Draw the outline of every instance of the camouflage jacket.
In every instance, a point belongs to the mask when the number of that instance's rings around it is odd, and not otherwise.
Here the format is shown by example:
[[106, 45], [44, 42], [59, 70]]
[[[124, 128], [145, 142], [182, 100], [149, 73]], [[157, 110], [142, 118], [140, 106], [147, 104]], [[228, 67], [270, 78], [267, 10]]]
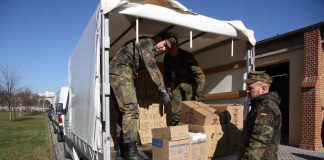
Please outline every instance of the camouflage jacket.
[[[124, 45], [116, 54], [110, 63], [110, 74], [118, 75], [130, 79], [134, 79], [138, 76], [138, 71], [145, 67], [148, 71], [153, 81], [158, 87], [159, 91], [165, 88], [164, 86], [163, 77], [159, 69], [158, 68], [154, 57], [157, 53], [154, 47], [155, 43], [153, 39], [149, 38], [139, 38], [139, 43], [135, 43], [135, 41], [132, 41]], [[176, 42], [172, 37], [171, 39], [166, 40], [168, 46]]]
[[280, 142], [282, 117], [279, 107], [280, 101], [281, 101], [277, 93], [272, 92], [265, 94], [261, 95], [251, 100], [251, 110], [248, 114], [245, 122], [243, 132], [240, 149], [239, 158], [244, 159], [252, 160], [253, 159], [257, 160], [264, 159], [270, 159], [272, 160], [277, 159], [278, 146]]
[[164, 60], [165, 81], [166, 87], [174, 88], [174, 86], [176, 86], [181, 83], [185, 83], [192, 84], [195, 91], [195, 88], [201, 88], [201, 91], [204, 84], [205, 76], [202, 70], [198, 65], [198, 63], [193, 56], [188, 52], [184, 50], [180, 49], [179, 50], [178, 55], [175, 57], [166, 54]]

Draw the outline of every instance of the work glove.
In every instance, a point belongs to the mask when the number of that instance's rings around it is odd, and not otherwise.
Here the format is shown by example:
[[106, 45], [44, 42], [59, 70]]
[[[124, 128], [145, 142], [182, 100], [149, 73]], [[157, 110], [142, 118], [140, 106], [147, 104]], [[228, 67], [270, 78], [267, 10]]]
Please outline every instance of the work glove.
[[164, 88], [162, 91], [161, 89], [160, 99], [161, 103], [165, 105], [171, 102], [170, 98], [166, 90]]
[[172, 93], [172, 89], [171, 88], [167, 88], [167, 92], [170, 98], [172, 99], [173, 97]]

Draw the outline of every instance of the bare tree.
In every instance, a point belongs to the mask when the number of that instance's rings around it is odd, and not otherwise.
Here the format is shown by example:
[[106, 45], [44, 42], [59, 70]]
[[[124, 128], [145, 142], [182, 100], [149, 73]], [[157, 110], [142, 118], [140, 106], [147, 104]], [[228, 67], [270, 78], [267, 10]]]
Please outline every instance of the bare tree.
[[16, 93], [17, 93], [19, 89], [18, 88], [19, 83], [22, 79], [21, 74], [16, 71], [10, 70], [8, 66], [7, 67], [1, 68], [0, 71], [0, 90], [4, 93], [2, 97], [3, 101], [3, 102], [8, 108], [10, 112], [10, 120], [12, 120], [12, 111], [16, 112], [14, 107], [18, 106], [17, 105], [16, 100]]
[[35, 105], [33, 103], [33, 95], [32, 91], [28, 88], [24, 88], [23, 90], [18, 93], [17, 92], [17, 97], [19, 97], [20, 98], [22, 102], [22, 106], [23, 106], [29, 110], [31, 110], [31, 106]]
[[5, 95], [4, 91], [1, 90], [1, 87], [0, 90], [0, 106], [2, 110], [4, 106], [5, 108], [4, 97], [4, 93]]

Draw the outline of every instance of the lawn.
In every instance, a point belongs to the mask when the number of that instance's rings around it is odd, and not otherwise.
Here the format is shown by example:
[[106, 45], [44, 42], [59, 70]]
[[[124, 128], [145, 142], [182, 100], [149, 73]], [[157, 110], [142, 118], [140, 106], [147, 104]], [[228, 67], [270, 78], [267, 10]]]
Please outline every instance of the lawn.
[[9, 120], [9, 112], [0, 112], [0, 160], [50, 160], [48, 152], [50, 154], [49, 145], [48, 135], [47, 118], [46, 113], [23, 113], [23, 116], [20, 117], [20, 120], [12, 121]]

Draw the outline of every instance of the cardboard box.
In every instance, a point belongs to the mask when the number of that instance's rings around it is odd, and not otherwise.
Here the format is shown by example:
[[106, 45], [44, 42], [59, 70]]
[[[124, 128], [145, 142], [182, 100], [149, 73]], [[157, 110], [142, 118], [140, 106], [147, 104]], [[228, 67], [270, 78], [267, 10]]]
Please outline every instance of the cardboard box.
[[223, 112], [226, 117], [225, 123], [227, 124], [231, 123], [237, 127], [239, 129], [243, 129], [243, 121], [244, 123], [243, 114], [244, 106], [239, 104], [212, 104], [211, 107], [217, 109], [219, 111]]
[[172, 141], [164, 139], [154, 138], [153, 137], [152, 144], [152, 160], [189, 160], [190, 158], [190, 146], [189, 139], [185, 139]]
[[150, 113], [159, 114], [160, 112], [160, 104], [158, 104], [154, 103], [149, 106], [149, 111]]
[[153, 113], [143, 111], [143, 112], [140, 113], [139, 118], [139, 129], [141, 130], [145, 130], [154, 128], [154, 117]]
[[154, 128], [160, 128], [167, 127], [166, 116], [166, 115], [165, 113], [162, 117], [159, 113], [155, 114], [157, 113], [153, 114], [154, 118]]
[[138, 130], [139, 136], [140, 144], [147, 144], [152, 143], [152, 134], [151, 129], [146, 129], [148, 130]]
[[220, 124], [220, 120], [218, 115], [217, 114], [217, 110], [213, 108], [206, 104], [200, 102], [192, 101], [183, 101], [182, 104], [180, 119], [181, 122], [186, 124], [205, 125], [211, 125]]
[[224, 138], [224, 133], [221, 125], [207, 125], [203, 126], [197, 125], [189, 125], [189, 131], [191, 132], [200, 133], [198, 132], [203, 133], [207, 135], [206, 142], [207, 140], [208, 153], [208, 157], [215, 157], [216, 155], [217, 146], [219, 148], [223, 148], [224, 152], [225, 151], [227, 150], [226, 143], [222, 144], [222, 146], [219, 145], [218, 141]]
[[[111, 138], [110, 141], [110, 146], [111, 148], [114, 147], [114, 142], [113, 138]], [[111, 135], [110, 133], [109, 137], [113, 137]]]
[[190, 159], [193, 160], [208, 160], [208, 148], [206, 138], [207, 135], [202, 133], [189, 133], [190, 149]]
[[177, 126], [172, 126], [161, 128], [156, 128], [152, 129], [152, 132], [153, 138], [164, 139], [170, 140], [173, 141], [177, 140], [188, 139], [188, 125], [179, 125]]

